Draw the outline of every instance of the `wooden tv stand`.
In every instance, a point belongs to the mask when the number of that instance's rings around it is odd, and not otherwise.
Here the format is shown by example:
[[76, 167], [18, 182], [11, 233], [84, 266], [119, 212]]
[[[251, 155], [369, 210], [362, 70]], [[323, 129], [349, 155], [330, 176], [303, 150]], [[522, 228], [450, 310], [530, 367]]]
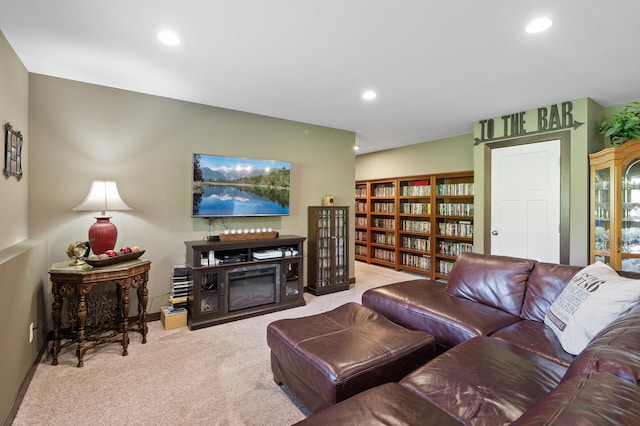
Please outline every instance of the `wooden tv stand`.
[[231, 321], [304, 305], [303, 292], [303, 243], [306, 237], [288, 235], [276, 238], [234, 241], [185, 241], [186, 249], [187, 268], [191, 285], [188, 303], [188, 327], [193, 330]]

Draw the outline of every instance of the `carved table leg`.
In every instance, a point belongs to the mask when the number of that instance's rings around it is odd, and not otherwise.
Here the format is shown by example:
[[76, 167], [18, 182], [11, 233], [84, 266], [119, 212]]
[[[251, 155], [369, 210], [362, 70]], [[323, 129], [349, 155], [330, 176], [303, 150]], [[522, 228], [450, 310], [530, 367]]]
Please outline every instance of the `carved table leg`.
[[62, 296], [60, 295], [59, 286], [57, 283], [52, 283], [52, 291], [54, 300], [52, 304], [53, 335], [52, 361], [52, 365], [58, 365], [58, 355], [60, 350], [61, 340], [60, 330], [61, 324], [61, 318]]
[[86, 300], [86, 296], [87, 290], [83, 288], [78, 293], [77, 321], [78, 325], [78, 343], [77, 350], [76, 354], [78, 358], [78, 367], [83, 367], [83, 357], [85, 353], [84, 343], [85, 337], [85, 328], [87, 313]]
[[122, 338], [123, 356], [128, 356], [128, 346], [129, 342], [128, 331], [128, 320], [130, 307], [129, 284], [130, 286], [129, 279], [127, 279], [118, 282], [119, 289], [122, 293], [122, 299], [121, 297], [122, 305], [122, 331], [123, 335]]
[[137, 290], [138, 300], [138, 320], [139, 330], [142, 335], [142, 343], [145, 344], [146, 342], [146, 337], [148, 329], [146, 322], [146, 310], [148, 298], [147, 279], [147, 275], [146, 273], [141, 276], [141, 281], [138, 286]]

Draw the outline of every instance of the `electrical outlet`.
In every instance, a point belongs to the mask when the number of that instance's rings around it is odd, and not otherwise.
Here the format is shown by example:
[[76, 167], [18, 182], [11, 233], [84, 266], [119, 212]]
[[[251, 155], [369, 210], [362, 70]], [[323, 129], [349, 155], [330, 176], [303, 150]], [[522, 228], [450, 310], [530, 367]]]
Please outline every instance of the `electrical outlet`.
[[32, 322], [29, 327], [29, 343], [32, 343], [33, 341], [34, 333], [34, 325]]

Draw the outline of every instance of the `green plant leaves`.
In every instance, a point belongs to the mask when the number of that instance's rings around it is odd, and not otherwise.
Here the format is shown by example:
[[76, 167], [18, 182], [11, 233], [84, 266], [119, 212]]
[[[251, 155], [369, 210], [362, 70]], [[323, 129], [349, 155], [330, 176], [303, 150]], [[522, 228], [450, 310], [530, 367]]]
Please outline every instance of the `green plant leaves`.
[[633, 102], [624, 108], [618, 113], [614, 115], [610, 123], [605, 118], [599, 122], [599, 132], [610, 139], [613, 145], [620, 145], [630, 140], [636, 139], [640, 139], [640, 102]]

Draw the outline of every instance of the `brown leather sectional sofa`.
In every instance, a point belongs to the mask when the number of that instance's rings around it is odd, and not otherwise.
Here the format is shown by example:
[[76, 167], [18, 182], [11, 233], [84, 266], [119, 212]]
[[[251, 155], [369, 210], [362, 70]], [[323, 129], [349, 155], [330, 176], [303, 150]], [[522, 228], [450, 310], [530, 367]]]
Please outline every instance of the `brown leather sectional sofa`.
[[[456, 424], [487, 425], [515, 424], [520, 425], [640, 425], [640, 307], [636, 307], [624, 317], [613, 322], [594, 337], [586, 348], [575, 357], [565, 352], [554, 334], [543, 322], [548, 309], [580, 267], [543, 263], [525, 259], [477, 254], [459, 255], [447, 284], [421, 279], [393, 284], [366, 291], [361, 303], [406, 328], [425, 331], [434, 336], [439, 347], [439, 355], [396, 383], [389, 383], [372, 388], [319, 412], [299, 424], [306, 425], [344, 424], [433, 425]], [[619, 273], [624, 276], [640, 279], [640, 274]]]

